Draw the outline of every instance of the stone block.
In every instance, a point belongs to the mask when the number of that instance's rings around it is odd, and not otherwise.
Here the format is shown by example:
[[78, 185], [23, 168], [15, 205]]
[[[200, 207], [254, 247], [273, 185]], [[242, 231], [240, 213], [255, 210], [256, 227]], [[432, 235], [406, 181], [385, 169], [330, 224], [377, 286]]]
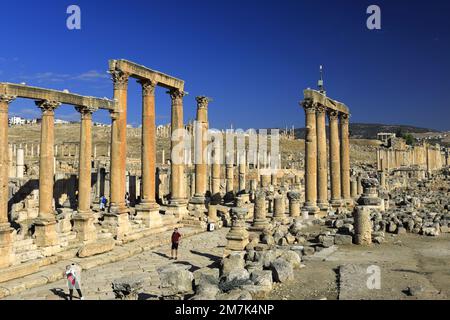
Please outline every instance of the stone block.
[[104, 239], [106, 240], [102, 240], [85, 244], [78, 250], [77, 255], [77, 256], [81, 258], [88, 257], [110, 251], [115, 247], [115, 241], [112, 239]]

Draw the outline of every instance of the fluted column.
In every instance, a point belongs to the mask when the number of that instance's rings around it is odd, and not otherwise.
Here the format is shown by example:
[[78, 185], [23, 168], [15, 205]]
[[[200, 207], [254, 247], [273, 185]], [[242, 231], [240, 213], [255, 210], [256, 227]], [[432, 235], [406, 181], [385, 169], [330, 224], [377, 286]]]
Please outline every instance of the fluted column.
[[195, 136], [195, 197], [200, 199], [204, 199], [206, 193], [207, 171], [207, 162], [206, 153], [207, 143], [208, 121], [208, 107], [209, 99], [204, 96], [196, 97], [197, 105], [197, 114]]
[[9, 169], [9, 158], [8, 135], [8, 115], [9, 103], [15, 99], [15, 97], [8, 95], [0, 95], [0, 268], [8, 267], [13, 262], [12, 249], [12, 233], [13, 231], [8, 220], [8, 191]]
[[305, 140], [305, 200], [304, 209], [311, 214], [316, 214], [319, 210], [316, 203], [317, 199], [317, 148], [316, 125], [316, 111], [317, 107], [310, 100], [305, 100], [302, 104], [305, 111], [305, 125], [306, 129]]
[[317, 184], [318, 196], [317, 203], [320, 209], [327, 209], [329, 204], [328, 201], [328, 170], [327, 166], [326, 125], [326, 107], [319, 105], [317, 108], [316, 118], [317, 124], [317, 162], [318, 160], [317, 169]]
[[110, 213], [117, 214], [127, 213], [127, 210], [125, 201], [126, 177], [126, 156], [127, 108], [127, 92], [129, 75], [120, 71], [112, 71], [111, 73], [114, 86], [114, 98], [117, 102], [116, 109], [111, 112], [112, 123], [111, 128], [111, 163], [110, 174], [111, 172], [110, 185], [111, 196], [110, 203]]
[[221, 165], [220, 156], [221, 152], [219, 140], [214, 136], [212, 140], [213, 149], [211, 155], [212, 160], [211, 169], [212, 182], [211, 191], [212, 199], [214, 203], [220, 202], [221, 198], [220, 192], [221, 178]]
[[334, 110], [330, 110], [328, 114], [329, 115], [330, 145], [330, 170], [331, 192], [331, 206], [339, 206], [342, 204], [341, 193], [341, 177], [340, 170], [341, 172], [340, 159], [340, 152], [339, 133], [338, 116], [338, 112]]
[[157, 206], [155, 198], [155, 190], [156, 186], [155, 182], [156, 168], [156, 134], [155, 111], [155, 89], [157, 84], [149, 80], [141, 81], [140, 82], [142, 86], [142, 152], [141, 161], [142, 183], [142, 189], [141, 202], [143, 207], [150, 208], [154, 208]]
[[351, 198], [350, 187], [350, 158], [349, 153], [350, 149], [349, 138], [349, 114], [340, 114], [340, 134], [341, 142], [340, 146], [341, 166], [341, 186], [342, 198], [346, 204], [352, 204], [353, 202]]

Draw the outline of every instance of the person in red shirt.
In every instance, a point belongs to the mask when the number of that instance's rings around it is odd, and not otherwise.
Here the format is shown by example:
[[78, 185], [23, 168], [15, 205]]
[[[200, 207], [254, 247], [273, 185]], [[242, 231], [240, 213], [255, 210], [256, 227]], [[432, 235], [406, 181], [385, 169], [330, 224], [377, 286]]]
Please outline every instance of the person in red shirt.
[[[172, 244], [171, 251], [171, 259], [173, 259], [177, 260], [177, 255], [179, 242], [181, 237], [181, 235], [178, 231], [178, 228], [175, 228], [173, 234], [172, 232], [171, 240]], [[174, 258], [174, 254], [175, 252], [175, 256]]]

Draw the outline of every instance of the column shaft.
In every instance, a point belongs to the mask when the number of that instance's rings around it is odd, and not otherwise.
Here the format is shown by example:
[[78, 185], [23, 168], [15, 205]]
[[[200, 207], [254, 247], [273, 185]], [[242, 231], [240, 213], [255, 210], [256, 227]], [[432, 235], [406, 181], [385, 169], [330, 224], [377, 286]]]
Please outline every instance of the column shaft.
[[114, 84], [114, 98], [117, 102], [116, 110], [111, 113], [112, 118], [111, 135], [111, 166], [110, 170], [111, 174], [110, 181], [110, 189], [111, 193], [110, 206], [110, 213], [122, 213], [126, 212], [125, 196], [126, 180], [126, 147], [127, 95], [128, 80], [129, 75], [120, 71], [113, 71], [112, 76]]
[[325, 209], [328, 207], [328, 175], [327, 160], [326, 121], [325, 117], [326, 109], [322, 105], [317, 108], [317, 159], [318, 163], [317, 168], [317, 182], [318, 196], [317, 203], [320, 209]]
[[170, 185], [171, 187], [171, 204], [175, 205], [180, 204], [184, 204], [187, 202], [186, 195], [186, 190], [184, 174], [184, 135], [183, 112], [183, 97], [185, 93], [179, 90], [170, 90], [170, 95], [172, 100], [171, 117], [171, 177]]
[[340, 161], [340, 146], [339, 139], [338, 116], [338, 112], [333, 110], [329, 112], [330, 143], [330, 170], [331, 192], [331, 203], [333, 206], [337, 206], [341, 204], [341, 177], [340, 170], [341, 172]]
[[79, 181], [78, 186], [79, 190], [78, 197], [78, 213], [87, 213], [91, 211], [91, 178], [92, 136], [92, 113], [95, 109], [83, 108], [78, 108], [78, 110], [81, 114], [80, 146], [79, 159]]
[[311, 214], [318, 212], [318, 207], [316, 206], [317, 196], [317, 147], [316, 124], [316, 106], [310, 101], [304, 101], [303, 106], [305, 110], [305, 125], [306, 129], [305, 142], [305, 209]]
[[208, 121], [208, 117], [207, 110], [209, 99], [203, 96], [198, 96], [200, 97], [196, 97], [197, 105], [197, 116], [195, 130], [195, 197], [204, 197], [206, 193], [207, 171], [207, 162], [206, 153], [207, 143]]
[[9, 228], [8, 217], [8, 186], [10, 165], [9, 160], [8, 133], [8, 113], [9, 103], [15, 98], [11, 96], [0, 95], [0, 230], [2, 225], [7, 225]]
[[54, 175], [54, 110], [60, 105], [58, 102], [50, 101], [42, 101], [36, 103], [42, 110], [41, 131], [40, 152], [39, 175], [39, 217], [45, 221], [54, 221], [55, 217], [53, 207], [53, 197]]
[[141, 197], [143, 205], [153, 207], [156, 205], [155, 195], [156, 191], [155, 192], [156, 183], [155, 185], [156, 165], [155, 167], [156, 159], [156, 146], [155, 99], [155, 91], [156, 83], [149, 81], [141, 81], [142, 87], [142, 155], [141, 160], [142, 182], [142, 195]]
[[340, 117], [341, 149], [341, 187], [342, 197], [347, 204], [352, 202], [351, 198], [350, 189], [350, 158], [349, 153], [350, 149], [349, 140], [349, 115], [345, 114], [341, 114]]

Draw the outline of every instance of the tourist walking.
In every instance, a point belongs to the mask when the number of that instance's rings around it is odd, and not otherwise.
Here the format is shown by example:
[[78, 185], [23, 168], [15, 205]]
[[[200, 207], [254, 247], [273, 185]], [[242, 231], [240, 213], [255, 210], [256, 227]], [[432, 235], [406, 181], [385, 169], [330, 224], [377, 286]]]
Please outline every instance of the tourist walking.
[[73, 263], [71, 265], [67, 265], [66, 268], [65, 275], [67, 279], [68, 288], [69, 290], [69, 299], [73, 301], [73, 290], [76, 289], [79, 296], [80, 300], [84, 300], [84, 298], [81, 291], [81, 267]]
[[106, 197], [103, 194], [102, 197], [100, 199], [100, 210], [105, 211], [106, 207], [107, 201]]
[[171, 251], [171, 259], [173, 259], [177, 260], [177, 256], [179, 243], [181, 238], [181, 234], [179, 233], [178, 228], [175, 228], [172, 234], [171, 239], [172, 244]]

